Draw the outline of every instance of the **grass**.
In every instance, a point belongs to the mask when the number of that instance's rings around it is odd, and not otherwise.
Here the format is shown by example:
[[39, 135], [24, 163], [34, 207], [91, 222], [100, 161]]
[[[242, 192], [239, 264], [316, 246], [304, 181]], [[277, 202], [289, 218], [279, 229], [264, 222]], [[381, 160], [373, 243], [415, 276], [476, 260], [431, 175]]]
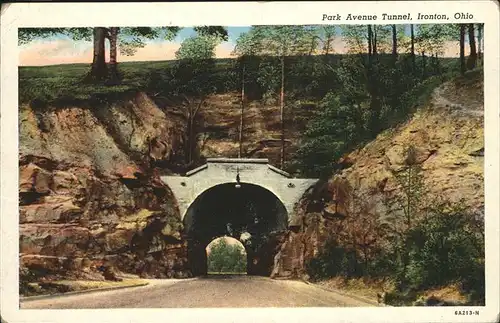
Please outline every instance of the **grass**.
[[[66, 64], [36, 67], [34, 66], [23, 66], [19, 67], [19, 101], [23, 104], [35, 99], [50, 102], [60, 99], [79, 100], [86, 100], [105, 95], [109, 95], [125, 93], [132, 91], [143, 90], [147, 87], [150, 80], [150, 73], [154, 71], [165, 71], [171, 68], [175, 61], [171, 60], [167, 61], [133, 62], [119, 63], [119, 71], [122, 77], [122, 81], [120, 85], [89, 84], [82, 82], [89, 70], [89, 64]], [[220, 70], [227, 69], [230, 60], [226, 59], [217, 60], [217, 65]]]
[[320, 285], [347, 293], [351, 293], [357, 295], [370, 299], [377, 301], [377, 294], [383, 290], [391, 290], [394, 288], [391, 282], [378, 280], [370, 280], [361, 278], [355, 279], [345, 279], [342, 277], [333, 277], [333, 278], [317, 282]]
[[147, 284], [147, 281], [143, 279], [124, 279], [121, 281], [94, 281], [78, 280], [74, 281], [66, 280], [57, 281], [53, 282], [64, 285], [69, 286], [74, 290], [84, 290], [100, 288], [118, 287], [131, 286], [135, 286], [145, 284]]
[[163, 62], [163, 64], [156, 62], [150, 65], [124, 63], [120, 68], [123, 77], [123, 81], [121, 85], [113, 86], [109, 86], [97, 84], [88, 84], [81, 82], [88, 71], [88, 64], [77, 64], [59, 65], [39, 67], [19, 67], [19, 88], [20, 102], [28, 102], [34, 99], [37, 99], [49, 102], [57, 99], [68, 98], [79, 100], [86, 100], [96, 96], [117, 93], [124, 93], [129, 91], [143, 88], [148, 77], [147, 76], [151, 69], [161, 67], [169, 64]]
[[48, 295], [62, 293], [95, 289], [99, 289], [117, 287], [125, 287], [140, 286], [148, 284], [147, 280], [139, 279], [124, 279], [121, 281], [98, 281], [76, 280], [62, 280], [47, 282], [37, 282], [29, 283], [30, 288], [30, 292], [23, 296]]
[[334, 289], [347, 294], [351, 294], [377, 301], [377, 293], [387, 292], [387, 297], [386, 301], [388, 305], [397, 306], [413, 306], [417, 300], [433, 297], [451, 304], [468, 304], [467, 296], [460, 289], [458, 284], [451, 284], [446, 286], [438, 287], [426, 290], [409, 292], [397, 292], [395, 288], [395, 284], [389, 280], [382, 280], [362, 278], [345, 279], [344, 277], [334, 277], [329, 279], [318, 281], [316, 284], [329, 288]]

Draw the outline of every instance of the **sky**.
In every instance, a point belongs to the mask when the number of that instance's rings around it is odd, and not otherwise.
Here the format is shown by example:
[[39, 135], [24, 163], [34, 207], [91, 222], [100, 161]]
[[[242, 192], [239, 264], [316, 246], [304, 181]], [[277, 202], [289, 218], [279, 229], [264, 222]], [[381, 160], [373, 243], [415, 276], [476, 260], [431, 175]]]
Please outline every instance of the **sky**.
[[[88, 41], [75, 41], [65, 36], [57, 36], [49, 39], [41, 39], [19, 46], [19, 66], [36, 66], [77, 63], [92, 63], [92, 42]], [[148, 41], [145, 47], [138, 49], [134, 56], [125, 56], [118, 53], [118, 62], [137, 61], [149, 61], [168, 60], [175, 59], [175, 53], [179, 48], [183, 40], [192, 36], [195, 34], [193, 28], [183, 28], [172, 42], [159, 39]], [[239, 35], [248, 31], [251, 27], [228, 27], [228, 41], [223, 42], [216, 47], [216, 58], [226, 58], [230, 57]], [[458, 57], [459, 46], [457, 42], [448, 42], [445, 47], [445, 51], [444, 56], [451, 57]], [[347, 52], [347, 47], [341, 36], [338, 36], [333, 43], [334, 52], [341, 54]], [[337, 34], [341, 34], [339, 29]]]

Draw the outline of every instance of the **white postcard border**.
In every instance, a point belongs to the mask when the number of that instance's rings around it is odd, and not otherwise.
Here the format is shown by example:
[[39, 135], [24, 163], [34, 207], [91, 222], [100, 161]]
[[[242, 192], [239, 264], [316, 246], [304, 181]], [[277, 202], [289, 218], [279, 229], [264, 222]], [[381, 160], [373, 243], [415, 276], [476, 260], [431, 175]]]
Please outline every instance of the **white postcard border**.
[[[44, 3], [12, 4], [2, 6], [1, 33], [1, 171], [0, 175], [1, 187], [1, 268], [1, 317], [8, 322], [149, 322], [155, 320], [182, 322], [204, 321], [225, 322], [275, 321], [300, 322], [340, 321], [345, 322], [492, 322], [498, 319], [499, 307], [499, 166], [499, 141], [500, 137], [499, 108], [499, 7], [494, 1], [405, 1], [383, 1], [351, 2], [261, 2], [145, 3]], [[485, 127], [485, 149], [486, 277], [486, 307], [397, 307], [356, 308], [224, 309], [161, 309], [67, 310], [19, 310], [18, 279], [19, 222], [18, 201], [18, 73], [17, 27], [68, 27], [110, 25], [119, 26], [159, 26], [174, 25], [183, 26], [206, 25], [241, 26], [264, 24], [280, 25], [353, 24], [459, 23], [484, 23]], [[414, 17], [419, 12], [452, 14], [457, 13], [468, 13], [473, 15], [473, 20], [458, 20], [453, 17], [445, 21], [426, 20], [376, 21], [322, 21], [323, 14], [375, 14], [380, 16], [384, 12], [395, 14], [411, 12]], [[457, 310], [480, 310], [480, 316], [455, 316]]]

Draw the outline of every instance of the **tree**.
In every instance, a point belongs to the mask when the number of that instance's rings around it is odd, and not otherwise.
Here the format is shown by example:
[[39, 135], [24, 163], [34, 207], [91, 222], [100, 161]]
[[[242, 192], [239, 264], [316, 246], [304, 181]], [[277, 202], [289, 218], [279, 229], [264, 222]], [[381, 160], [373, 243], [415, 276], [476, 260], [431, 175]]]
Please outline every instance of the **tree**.
[[245, 100], [245, 66], [244, 62], [242, 62], [241, 83], [241, 96], [240, 103], [241, 107], [240, 114], [239, 137], [239, 145], [238, 158], [242, 158], [242, 151], [243, 131], [243, 127]]
[[240, 77], [241, 75], [241, 87], [240, 108], [241, 106], [240, 114], [239, 137], [239, 148], [238, 157], [241, 158], [243, 153], [242, 149], [243, 133], [243, 120], [245, 104], [245, 80], [247, 72], [246, 66], [248, 61], [256, 54], [256, 40], [252, 35], [248, 33], [243, 33], [237, 40], [235, 48], [232, 55], [238, 55], [238, 60], [239, 66], [241, 70]]
[[[240, 37], [237, 52], [244, 54], [250, 50], [257, 55], [265, 55], [279, 58], [279, 70], [280, 80], [278, 81], [279, 87], [280, 116], [281, 126], [281, 147], [280, 166], [283, 167], [285, 160], [285, 128], [284, 121], [285, 99], [285, 75], [286, 57], [294, 55], [302, 55], [310, 52], [312, 38], [314, 37], [313, 32], [314, 28], [302, 26], [253, 26], [249, 32]], [[274, 65], [271, 69], [273, 74], [277, 71]], [[271, 83], [269, 87], [273, 88], [275, 84]]]
[[394, 171], [393, 175], [401, 190], [401, 194], [392, 197], [393, 202], [391, 210], [397, 212], [402, 212], [403, 216], [402, 220], [403, 220], [405, 230], [408, 230], [412, 228], [413, 221], [419, 217], [425, 206], [425, 188], [423, 180], [423, 176], [421, 167], [417, 159], [417, 153], [416, 149], [413, 145], [409, 145], [404, 153], [405, 157], [403, 167], [400, 171]]
[[460, 31], [460, 38], [459, 42], [460, 48], [460, 70], [462, 75], [464, 75], [466, 70], [465, 57], [465, 29], [466, 25], [465, 24], [461, 24], [459, 25]]
[[444, 45], [444, 41], [450, 38], [450, 33], [452, 33], [449, 26], [440, 24], [427, 24], [425, 25], [420, 25], [418, 29], [418, 33], [416, 37], [416, 41], [418, 50], [422, 53], [428, 53], [432, 54], [441, 55], [443, 50]]
[[304, 135], [304, 141], [297, 153], [297, 159], [306, 176], [314, 176], [327, 177], [331, 175], [332, 171], [336, 169], [336, 162], [350, 149], [360, 142], [365, 133], [363, 115], [361, 105], [344, 97], [340, 97], [335, 93], [330, 92], [326, 95], [321, 104], [321, 112], [316, 118], [312, 119]]
[[430, 54], [432, 57], [442, 55], [445, 40], [449, 39], [452, 32], [449, 26], [441, 24], [428, 24], [424, 25], [419, 25], [416, 38], [416, 45], [417, 51], [421, 53], [422, 57], [422, 78], [427, 78], [426, 61], [426, 54]]
[[363, 81], [370, 98], [370, 118], [368, 127], [372, 134], [378, 134], [382, 127], [380, 120], [381, 113], [383, 105], [383, 101], [381, 97], [381, 81], [379, 78], [381, 69], [378, 55], [380, 48], [390, 48], [388, 39], [390, 34], [390, 30], [388, 26], [380, 25], [368, 25], [364, 26], [347, 26], [342, 29], [344, 38], [349, 46], [351, 52], [358, 52], [361, 61], [363, 65], [362, 73], [366, 76]]
[[394, 23], [391, 27], [392, 31], [392, 49], [393, 61], [396, 62], [397, 60], [398, 53], [397, 44], [397, 29], [395, 24]]
[[222, 273], [222, 272], [229, 273], [239, 273], [246, 272], [246, 256], [243, 248], [238, 244], [228, 244], [225, 238], [220, 238], [215, 243], [211, 245], [209, 253], [207, 259], [208, 271]]
[[362, 58], [366, 50], [367, 42], [369, 42], [369, 37], [366, 32], [366, 27], [362, 25], [346, 25], [341, 27], [343, 40], [345, 41], [348, 47], [348, 53], [355, 54], [359, 54]]
[[119, 80], [120, 78], [119, 73], [118, 75], [117, 60], [117, 48], [118, 36], [119, 28], [117, 27], [110, 27], [109, 30], [110, 55], [109, 66], [109, 76], [108, 76], [111, 82], [115, 82]]
[[398, 171], [393, 171], [393, 176], [400, 189], [400, 193], [389, 193], [386, 197], [385, 203], [388, 209], [388, 215], [385, 221], [390, 228], [389, 236], [393, 243], [396, 249], [396, 253], [399, 257], [398, 261], [401, 268], [401, 274], [405, 275], [409, 259], [409, 248], [406, 243], [405, 237], [425, 216], [426, 208], [428, 207], [427, 194], [423, 179], [422, 169], [417, 159], [417, 151], [413, 145], [409, 145], [404, 153], [404, 161], [402, 169]]
[[322, 43], [323, 43], [323, 53], [325, 57], [329, 55], [331, 52], [332, 47], [331, 43], [333, 42], [334, 38], [336, 35], [336, 27], [331, 25], [324, 25], [326, 26], [321, 26], [319, 31]]
[[93, 59], [90, 71], [86, 78], [87, 81], [93, 81], [104, 80], [107, 76], [107, 66], [105, 60], [105, 41], [106, 29], [102, 27], [94, 27], [93, 30]]
[[199, 111], [204, 104], [208, 95], [215, 92], [216, 88], [212, 81], [213, 79], [215, 63], [214, 59], [215, 55], [215, 48], [221, 39], [213, 36], [198, 35], [189, 38], [184, 41], [175, 55], [178, 60], [176, 64], [174, 81], [176, 85], [175, 93], [183, 97], [186, 110], [186, 117], [188, 122], [187, 129], [187, 159], [186, 161], [189, 166], [193, 161], [193, 151], [195, 147], [195, 135], [194, 131], [195, 125], [195, 119]]
[[415, 42], [414, 25], [412, 24], [410, 25], [411, 43], [411, 51], [412, 67], [415, 72], [416, 67], [415, 52]]
[[477, 63], [477, 57], [476, 46], [475, 33], [474, 24], [470, 23], [472, 24], [468, 24], [468, 37], [470, 49], [470, 52], [469, 57], [467, 63], [467, 68], [469, 69], [473, 69], [476, 67]]
[[481, 64], [482, 64], [482, 51], [483, 33], [483, 24], [478, 24], [477, 28], [478, 34], [478, 49], [477, 51], [478, 55], [478, 59]]
[[[85, 80], [91, 82], [99, 82], [108, 79], [115, 83], [119, 75], [117, 67], [117, 51], [119, 50], [121, 54], [129, 56], [134, 55], [137, 49], [145, 46], [147, 40], [161, 38], [168, 40], [172, 40], [182, 28], [174, 26], [170, 27], [105, 27], [83, 28], [23, 28], [19, 29], [19, 43], [22, 44], [38, 39], [48, 38], [58, 36], [65, 36], [75, 40], [80, 40], [93, 41], [93, 59], [90, 70]], [[224, 27], [218, 26], [199, 26], [194, 28], [197, 33], [203, 35], [214, 35], [223, 39], [227, 39], [227, 31]], [[110, 43], [110, 61], [109, 72], [105, 60], [105, 42], [107, 38]]]
[[[118, 51], [122, 54], [128, 56], [134, 55], [138, 49], [145, 46], [147, 40], [158, 38], [162, 38], [166, 40], [172, 40], [181, 28], [179, 27], [111, 27], [95, 27], [93, 33], [94, 49], [94, 57], [90, 71], [85, 79], [90, 82], [99, 82], [104, 80], [108, 80], [112, 83], [117, 83], [119, 78], [117, 56]], [[105, 62], [105, 48], [104, 43], [107, 38], [110, 44], [109, 49], [110, 64], [108, 68]]]
[[460, 283], [463, 290], [469, 292], [476, 292], [484, 303], [484, 224], [472, 214], [468, 213], [466, 208], [458, 203], [445, 202], [444, 204], [434, 206], [428, 217], [416, 225], [406, 236], [409, 253], [408, 270], [406, 274], [406, 279], [412, 288], [430, 288], [451, 283]]

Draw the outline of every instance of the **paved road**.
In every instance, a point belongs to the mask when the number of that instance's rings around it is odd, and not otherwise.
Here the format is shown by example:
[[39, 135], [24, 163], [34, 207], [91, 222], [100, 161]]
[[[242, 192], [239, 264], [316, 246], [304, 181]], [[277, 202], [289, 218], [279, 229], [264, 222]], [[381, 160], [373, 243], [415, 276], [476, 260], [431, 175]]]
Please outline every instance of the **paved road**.
[[72, 295], [46, 299], [21, 302], [21, 309], [40, 309], [44, 308], [63, 309], [88, 308], [158, 308], [215, 307], [334, 307], [371, 306], [371, 305], [352, 298], [324, 290], [320, 288], [297, 281], [275, 280], [263, 277], [233, 275], [219, 275], [183, 280], [151, 280], [149, 285], [119, 290], [98, 292], [78, 295]]

